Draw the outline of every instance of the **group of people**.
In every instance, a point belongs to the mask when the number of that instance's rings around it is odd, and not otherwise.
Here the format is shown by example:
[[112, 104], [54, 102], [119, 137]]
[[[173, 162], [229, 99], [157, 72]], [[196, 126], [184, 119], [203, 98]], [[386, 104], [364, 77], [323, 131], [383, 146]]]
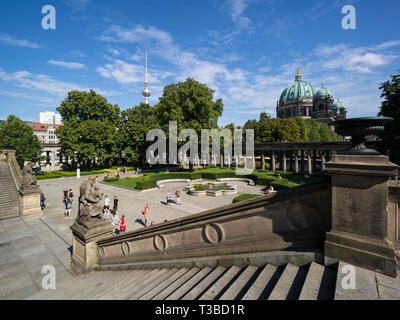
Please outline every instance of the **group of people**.
[[[122, 214], [121, 219], [120, 219], [118, 215], [118, 209], [119, 201], [118, 197], [114, 194], [113, 201], [113, 208], [111, 212], [110, 205], [110, 201], [111, 202], [110, 198], [106, 195], [104, 196], [103, 215], [108, 215], [111, 213], [111, 224], [115, 227], [113, 231], [114, 235], [126, 231], [126, 216]], [[119, 230], [118, 228], [119, 225]]]
[[72, 189], [69, 189], [67, 188], [63, 190], [63, 202], [65, 206], [65, 209], [64, 216], [71, 216], [71, 213], [73, 201], [74, 195]]
[[[179, 189], [177, 189], [175, 193], [175, 202], [176, 204], [181, 205], [181, 190]], [[171, 206], [173, 200], [172, 199], [172, 195], [170, 191], [171, 190], [168, 190], [166, 200], [168, 206]]]

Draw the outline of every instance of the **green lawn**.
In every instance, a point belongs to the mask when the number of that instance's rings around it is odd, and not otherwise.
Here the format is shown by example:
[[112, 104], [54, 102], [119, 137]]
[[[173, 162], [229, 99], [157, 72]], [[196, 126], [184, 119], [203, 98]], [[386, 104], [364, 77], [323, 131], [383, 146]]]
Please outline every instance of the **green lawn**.
[[282, 178], [278, 178], [274, 172], [266, 170], [257, 170], [248, 175], [235, 176], [235, 168], [207, 168], [189, 172], [173, 172], [169, 173], [163, 172], [147, 174], [139, 177], [131, 177], [119, 179], [115, 178], [106, 179], [105, 183], [135, 189], [142, 190], [157, 187], [156, 181], [167, 179], [188, 179], [193, 180], [202, 178], [215, 180], [219, 178], [239, 177], [248, 178], [255, 180], [257, 185], [273, 186], [275, 190], [279, 190], [296, 187], [304, 184], [322, 181], [324, 177], [315, 175], [310, 177], [307, 177], [297, 174], [279, 172]]

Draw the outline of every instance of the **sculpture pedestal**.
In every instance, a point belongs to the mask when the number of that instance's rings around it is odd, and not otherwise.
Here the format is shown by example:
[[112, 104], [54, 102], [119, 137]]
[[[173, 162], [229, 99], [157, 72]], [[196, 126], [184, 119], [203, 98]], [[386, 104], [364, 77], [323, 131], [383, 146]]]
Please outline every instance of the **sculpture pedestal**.
[[396, 174], [398, 166], [390, 162], [388, 157], [380, 155], [334, 155], [330, 162], [325, 163], [326, 169], [332, 177], [332, 220], [331, 231], [326, 234], [325, 251], [326, 261], [331, 260], [335, 261], [339, 260], [374, 271], [380, 272], [392, 276], [396, 276], [397, 263], [393, 244], [388, 239], [388, 233], [390, 229], [387, 210], [388, 202], [388, 179]]
[[98, 260], [98, 252], [97, 241], [106, 237], [113, 235], [113, 227], [108, 220], [100, 222], [91, 228], [87, 229], [80, 225], [75, 222], [70, 228], [71, 228], [73, 235], [73, 246], [72, 263], [72, 267], [76, 272], [81, 273], [86, 273], [91, 271], [93, 267], [97, 264]]
[[20, 197], [21, 205], [21, 215], [27, 215], [41, 213], [40, 198], [40, 192], [37, 192], [33, 193], [27, 193], [23, 195]]

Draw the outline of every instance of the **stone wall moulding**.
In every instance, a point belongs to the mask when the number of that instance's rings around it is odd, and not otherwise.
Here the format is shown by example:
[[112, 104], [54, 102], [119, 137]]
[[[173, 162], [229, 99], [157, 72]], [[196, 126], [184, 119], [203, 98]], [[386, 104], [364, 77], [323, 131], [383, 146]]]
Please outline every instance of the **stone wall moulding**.
[[105, 256], [100, 256], [99, 263], [105, 265], [109, 263], [125, 263], [158, 259], [171, 259], [183, 257], [198, 257], [210, 255], [232, 254], [237, 253], [283, 250], [323, 244], [325, 233], [330, 227], [330, 195], [328, 182], [316, 185], [310, 185], [280, 192], [276, 196], [256, 198], [159, 224], [153, 226], [98, 240], [97, 245], [105, 248]]

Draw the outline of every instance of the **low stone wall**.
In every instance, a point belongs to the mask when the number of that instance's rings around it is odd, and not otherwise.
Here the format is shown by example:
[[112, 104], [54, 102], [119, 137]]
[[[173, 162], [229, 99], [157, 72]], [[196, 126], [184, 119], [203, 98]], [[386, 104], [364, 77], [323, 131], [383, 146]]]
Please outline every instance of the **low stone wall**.
[[165, 260], [195, 257], [218, 256], [233, 254], [249, 253], [284, 250], [293, 250], [307, 248], [322, 248], [325, 238], [326, 231], [330, 229], [330, 205], [331, 201], [328, 183], [313, 185], [309, 185], [282, 191], [276, 195], [271, 197], [264, 196], [214, 209], [190, 216], [162, 223], [138, 230], [107, 238], [97, 241], [99, 265], [118, 264], [156, 260]]

